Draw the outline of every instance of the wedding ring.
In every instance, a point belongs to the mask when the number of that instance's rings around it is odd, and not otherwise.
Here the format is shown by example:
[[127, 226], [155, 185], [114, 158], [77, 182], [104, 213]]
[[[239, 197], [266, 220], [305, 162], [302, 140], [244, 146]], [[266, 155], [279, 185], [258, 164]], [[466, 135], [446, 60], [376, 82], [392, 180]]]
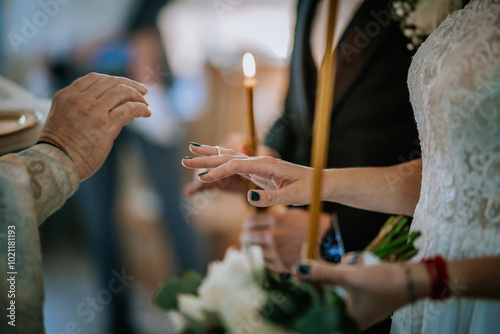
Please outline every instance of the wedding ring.
[[221, 156], [222, 155], [222, 151], [221, 147], [217, 146], [214, 147], [217, 149], [217, 155]]

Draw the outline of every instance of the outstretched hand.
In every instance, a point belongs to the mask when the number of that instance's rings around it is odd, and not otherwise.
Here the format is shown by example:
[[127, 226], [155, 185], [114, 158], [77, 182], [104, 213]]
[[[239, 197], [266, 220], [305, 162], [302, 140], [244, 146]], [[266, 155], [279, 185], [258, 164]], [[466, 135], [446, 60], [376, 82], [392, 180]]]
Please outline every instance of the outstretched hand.
[[147, 92], [146, 86], [123, 77], [116, 77], [94, 73], [90, 74], [76, 80], [72, 84], [58, 92], [54, 97], [48, 118], [42, 130], [39, 140], [57, 146], [69, 156], [78, 168], [81, 180], [88, 178], [97, 171], [104, 162], [111, 149], [114, 140], [118, 135], [123, 127], [137, 117], [149, 117], [152, 113], [144, 96]]
[[185, 167], [193, 169], [208, 169], [203, 173], [199, 174], [199, 178], [202, 182], [209, 183], [219, 181], [235, 175], [239, 175], [250, 180], [263, 190], [252, 190], [248, 192], [247, 196], [250, 203], [256, 206], [263, 207], [282, 204], [287, 205], [304, 205], [310, 202], [310, 188], [312, 173], [312, 169], [287, 162], [271, 157], [249, 157], [233, 150], [205, 145], [198, 146], [190, 144], [190, 150], [199, 157], [188, 159], [183, 159], [182, 163]]
[[[222, 182], [203, 182], [195, 175], [205, 170], [197, 170], [194, 175], [194, 179], [183, 188], [183, 194], [188, 197], [195, 195], [197, 193], [214, 188], [218, 188], [222, 190], [235, 193], [246, 194], [249, 188], [249, 180], [239, 175], [233, 175], [224, 179]], [[225, 145], [236, 152], [240, 152], [244, 155], [250, 153], [250, 148], [248, 140], [237, 134], [232, 134]], [[277, 157], [280, 155], [271, 148], [264, 145], [260, 145], [257, 150], [259, 156], [268, 156]], [[195, 148], [198, 143], [192, 143]]]

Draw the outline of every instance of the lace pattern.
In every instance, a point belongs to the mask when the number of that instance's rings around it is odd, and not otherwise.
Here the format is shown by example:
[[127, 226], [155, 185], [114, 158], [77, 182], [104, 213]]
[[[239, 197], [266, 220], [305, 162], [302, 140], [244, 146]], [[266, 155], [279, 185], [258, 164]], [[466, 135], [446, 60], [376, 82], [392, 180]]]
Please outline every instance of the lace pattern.
[[[423, 235], [419, 241], [420, 252], [419, 257], [441, 254], [448, 258], [458, 258], [500, 254], [500, 0], [472, 0], [466, 8], [451, 15], [444, 21], [419, 49], [410, 68], [408, 80], [411, 101], [414, 109], [422, 147], [423, 169], [421, 195], [416, 209], [412, 228], [422, 231]], [[490, 320], [481, 312], [488, 309], [482, 301], [453, 299], [443, 305], [439, 318], [433, 310], [436, 304], [426, 300], [397, 312], [394, 317], [393, 332], [404, 333], [473, 333], [485, 326], [477, 323], [477, 319], [496, 321], [496, 325], [500, 327], [500, 302], [487, 306], [498, 315]], [[469, 312], [479, 312], [473, 325], [465, 311]]]

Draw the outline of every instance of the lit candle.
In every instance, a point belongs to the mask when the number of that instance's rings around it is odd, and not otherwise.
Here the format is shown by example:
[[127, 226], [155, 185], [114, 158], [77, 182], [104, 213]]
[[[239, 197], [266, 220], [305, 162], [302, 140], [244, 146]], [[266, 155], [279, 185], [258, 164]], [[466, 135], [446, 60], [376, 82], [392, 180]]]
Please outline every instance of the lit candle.
[[324, 57], [318, 73], [318, 82], [316, 96], [315, 113], [313, 133], [313, 139], [312, 154], [311, 158], [313, 170], [313, 178], [311, 194], [311, 204], [309, 207], [309, 215], [308, 234], [306, 256], [309, 259], [317, 259], [319, 231], [319, 218], [322, 207], [321, 196], [322, 176], [322, 172], [326, 165], [326, 160], [328, 152], [329, 136], [334, 90], [334, 83], [336, 64], [336, 49], [333, 45], [333, 38], [335, 33], [336, 23], [337, 0], [330, 0], [328, 9], [329, 17], [328, 21], [326, 47]]
[[247, 103], [246, 110], [248, 129], [249, 151], [249, 156], [255, 156], [257, 148], [257, 137], [256, 133], [254, 116], [253, 97], [253, 90], [257, 83], [257, 81], [255, 77], [256, 69], [255, 61], [253, 55], [250, 53], [245, 53], [243, 59], [243, 69], [245, 77], [243, 83], [245, 88], [246, 94], [246, 101]]

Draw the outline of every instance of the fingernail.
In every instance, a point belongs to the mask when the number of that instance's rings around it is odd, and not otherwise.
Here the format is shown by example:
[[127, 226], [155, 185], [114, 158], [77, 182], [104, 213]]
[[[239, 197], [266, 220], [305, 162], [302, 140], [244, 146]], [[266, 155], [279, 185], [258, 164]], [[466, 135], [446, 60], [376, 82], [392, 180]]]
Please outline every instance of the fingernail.
[[351, 259], [350, 262], [350, 264], [356, 264], [361, 253], [360, 251], [357, 251]]
[[285, 283], [286, 283], [290, 282], [291, 278], [292, 277], [290, 273], [286, 272], [282, 273], [280, 273], [280, 280]]
[[258, 201], [260, 200], [260, 196], [259, 193], [255, 192], [256, 191], [251, 191], [251, 200], [254, 201]]
[[184, 159], [188, 159], [186, 160], [193, 159], [193, 158], [188, 156], [184, 156], [183, 160]]
[[204, 172], [200, 173], [199, 172], [198, 176], [202, 176], [207, 174], [209, 172], [207, 171]]
[[306, 264], [298, 264], [297, 266], [297, 270], [300, 274], [305, 275], [311, 274], [310, 273], [311, 269], [310, 265]]
[[191, 145], [199, 147], [201, 146], [201, 144], [194, 142], [190, 142], [190, 146]]

